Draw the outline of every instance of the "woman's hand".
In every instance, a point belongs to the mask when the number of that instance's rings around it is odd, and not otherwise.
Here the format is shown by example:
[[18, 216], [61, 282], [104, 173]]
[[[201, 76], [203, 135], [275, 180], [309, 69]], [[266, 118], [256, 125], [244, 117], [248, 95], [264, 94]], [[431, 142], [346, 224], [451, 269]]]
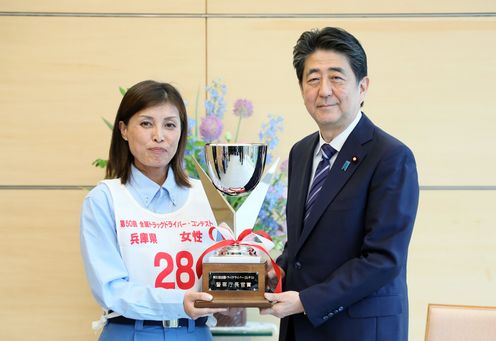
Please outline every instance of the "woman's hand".
[[211, 301], [213, 298], [213, 296], [207, 293], [201, 292], [194, 292], [190, 291], [185, 294], [183, 302], [183, 306], [186, 313], [191, 319], [196, 320], [197, 318], [213, 314], [214, 313], [227, 311], [227, 308], [196, 308], [194, 305], [195, 301], [200, 300], [207, 301]]

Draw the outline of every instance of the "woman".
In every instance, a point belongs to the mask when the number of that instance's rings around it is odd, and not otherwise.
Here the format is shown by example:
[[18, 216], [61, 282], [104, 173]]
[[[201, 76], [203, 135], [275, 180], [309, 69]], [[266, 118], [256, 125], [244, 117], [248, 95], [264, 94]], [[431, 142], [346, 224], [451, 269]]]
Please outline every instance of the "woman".
[[209, 230], [215, 221], [200, 181], [188, 178], [182, 167], [187, 135], [187, 116], [184, 103], [178, 91], [170, 84], [151, 81], [143, 81], [131, 87], [123, 97], [115, 119], [105, 180], [96, 186], [87, 196], [83, 204], [81, 216], [81, 250], [90, 286], [95, 299], [106, 312], [99, 322], [105, 326], [99, 340], [160, 340], [175, 338], [182, 340], [211, 340], [212, 336], [206, 324], [206, 316], [226, 309], [194, 308], [194, 300], [211, 300], [213, 296], [198, 291], [200, 284], [194, 271], [196, 261], [200, 253], [213, 242], [209, 236]]

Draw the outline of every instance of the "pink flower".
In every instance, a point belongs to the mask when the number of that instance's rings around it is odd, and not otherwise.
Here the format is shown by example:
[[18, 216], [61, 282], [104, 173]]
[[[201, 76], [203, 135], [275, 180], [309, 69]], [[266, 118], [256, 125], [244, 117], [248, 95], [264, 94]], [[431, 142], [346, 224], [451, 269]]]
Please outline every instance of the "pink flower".
[[253, 106], [252, 102], [246, 99], [239, 99], [235, 101], [233, 112], [235, 116], [244, 117], [244, 118], [249, 117], [253, 114]]
[[211, 115], [203, 118], [200, 125], [199, 129], [201, 137], [207, 142], [211, 142], [219, 138], [221, 134], [223, 129], [223, 125], [221, 119], [216, 116]]

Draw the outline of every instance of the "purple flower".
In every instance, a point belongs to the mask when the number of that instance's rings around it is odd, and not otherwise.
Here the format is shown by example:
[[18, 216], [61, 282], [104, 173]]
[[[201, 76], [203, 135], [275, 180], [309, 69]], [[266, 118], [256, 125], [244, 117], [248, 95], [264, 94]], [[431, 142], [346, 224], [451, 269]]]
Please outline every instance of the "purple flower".
[[207, 116], [202, 119], [199, 129], [201, 137], [207, 142], [211, 142], [219, 138], [222, 132], [223, 128], [222, 120], [219, 117], [211, 115], [213, 116]]
[[235, 116], [244, 117], [242, 118], [250, 117], [253, 113], [253, 106], [252, 102], [246, 99], [239, 99], [235, 101], [233, 112]]

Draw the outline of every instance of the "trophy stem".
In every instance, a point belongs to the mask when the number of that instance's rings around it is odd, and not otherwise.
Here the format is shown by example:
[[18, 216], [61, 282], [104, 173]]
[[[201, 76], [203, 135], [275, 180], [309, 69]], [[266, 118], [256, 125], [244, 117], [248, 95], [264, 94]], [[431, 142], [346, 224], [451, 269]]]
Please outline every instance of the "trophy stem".
[[194, 164], [198, 174], [201, 182], [206, 194], [216, 220], [217, 225], [224, 222], [234, 231], [235, 221], [235, 212], [234, 210], [224, 197], [215, 187], [206, 173], [196, 159], [193, 157]]
[[248, 196], [244, 202], [235, 213], [235, 225], [234, 230], [237, 238], [245, 229], [252, 229], [256, 222], [259, 213], [265, 199], [266, 194], [271, 184], [272, 178], [275, 173], [279, 161], [279, 157], [271, 166], [253, 191]]

